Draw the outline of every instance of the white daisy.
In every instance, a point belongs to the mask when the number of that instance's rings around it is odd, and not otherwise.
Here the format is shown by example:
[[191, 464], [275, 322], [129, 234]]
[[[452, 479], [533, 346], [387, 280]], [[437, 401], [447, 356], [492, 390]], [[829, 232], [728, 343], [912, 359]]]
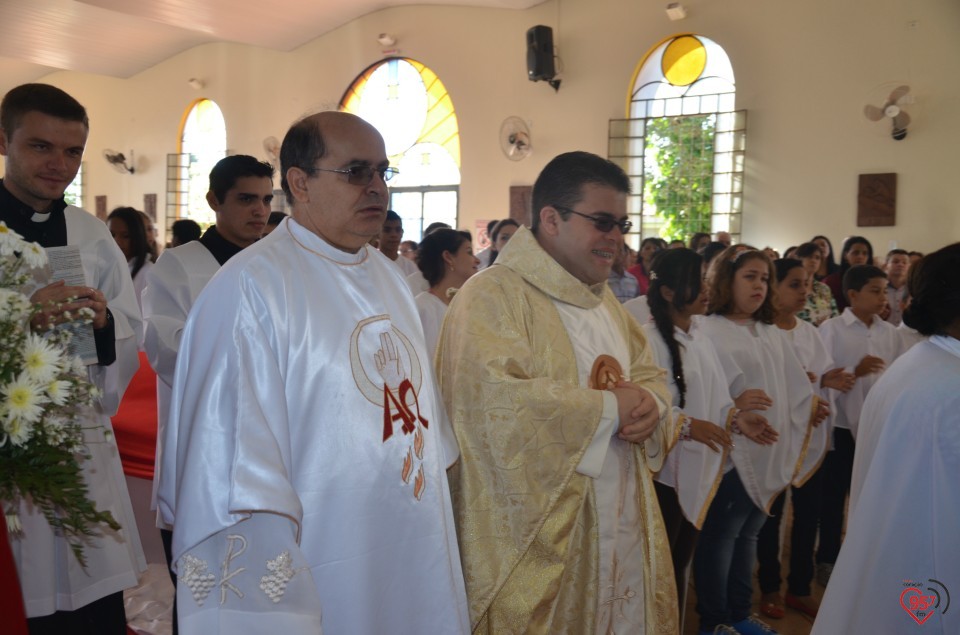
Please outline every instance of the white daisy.
[[[21, 422], [25, 424], [31, 424], [39, 419], [43, 413], [43, 405], [49, 402], [36, 382], [29, 379], [22, 374], [1, 388], [0, 392], [5, 397], [3, 406], [6, 413], [7, 422]], [[15, 445], [21, 445], [16, 440], [14, 430], [5, 427]], [[33, 429], [29, 430], [18, 434], [28, 434]]]
[[5, 308], [4, 315], [4, 320], [19, 321], [27, 316], [31, 310], [31, 306], [28, 298], [19, 292], [4, 288], [0, 288], [0, 307]]
[[47, 255], [44, 249], [36, 243], [30, 242], [24, 242], [21, 256], [29, 268], [43, 268], [47, 263]]
[[32, 333], [27, 336], [24, 348], [24, 371], [29, 378], [41, 385], [51, 381], [61, 369], [61, 353], [52, 345], [44, 339]]
[[10, 442], [15, 446], [21, 446], [31, 439], [33, 435], [34, 426], [32, 422], [21, 420], [23, 419], [12, 419], [3, 423], [3, 429], [8, 434]]
[[0, 255], [10, 256], [17, 251], [23, 241], [19, 235], [8, 227], [5, 222], [0, 221]]
[[47, 396], [53, 405], [61, 406], [65, 404], [70, 395], [70, 383], [62, 380], [55, 380], [48, 383], [45, 390]]

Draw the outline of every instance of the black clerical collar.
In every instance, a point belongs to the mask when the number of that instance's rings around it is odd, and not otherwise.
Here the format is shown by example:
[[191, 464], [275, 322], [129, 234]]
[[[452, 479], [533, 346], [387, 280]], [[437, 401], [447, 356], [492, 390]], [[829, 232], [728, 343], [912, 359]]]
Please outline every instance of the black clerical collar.
[[203, 235], [199, 240], [208, 250], [218, 262], [222, 266], [232, 257], [241, 251], [243, 248], [223, 238], [217, 231], [215, 226], [211, 226]]
[[67, 242], [66, 222], [64, 211], [67, 205], [63, 198], [52, 202], [45, 212], [39, 213], [9, 192], [2, 180], [0, 180], [0, 220], [5, 221], [8, 227], [19, 234], [26, 240], [37, 243], [44, 247], [65, 246]]

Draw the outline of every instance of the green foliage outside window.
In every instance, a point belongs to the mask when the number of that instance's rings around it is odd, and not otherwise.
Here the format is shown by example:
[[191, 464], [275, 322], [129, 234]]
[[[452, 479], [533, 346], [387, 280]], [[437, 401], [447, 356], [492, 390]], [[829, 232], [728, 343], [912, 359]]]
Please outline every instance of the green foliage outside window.
[[646, 143], [647, 160], [644, 191], [645, 207], [656, 209], [656, 216], [663, 221], [658, 234], [665, 239], [687, 241], [694, 232], [711, 232], [712, 192], [713, 188], [715, 115], [695, 115], [679, 117], [663, 117], [648, 120]]

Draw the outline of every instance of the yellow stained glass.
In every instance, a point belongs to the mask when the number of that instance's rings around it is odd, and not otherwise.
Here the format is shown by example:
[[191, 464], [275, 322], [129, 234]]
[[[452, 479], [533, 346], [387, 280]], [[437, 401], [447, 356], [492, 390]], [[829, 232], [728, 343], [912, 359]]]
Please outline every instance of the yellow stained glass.
[[[429, 143], [438, 145], [448, 152], [458, 169], [461, 163], [458, 123], [452, 101], [443, 84], [434, 72], [419, 62], [406, 58], [386, 60], [374, 65], [364, 71], [347, 90], [341, 100], [340, 110], [360, 114], [364, 90], [376, 71], [385, 64], [407, 64], [419, 73], [426, 95], [426, 111], [424, 123], [416, 140], [409, 148], [415, 147], [419, 144]], [[398, 162], [403, 153], [391, 157], [391, 163]], [[396, 89], [391, 87], [392, 92], [396, 93]]]
[[662, 56], [661, 67], [664, 77], [672, 84], [676, 86], [687, 86], [696, 81], [701, 75], [706, 65], [707, 55], [705, 47], [695, 36], [682, 36], [673, 40], [665, 49]]

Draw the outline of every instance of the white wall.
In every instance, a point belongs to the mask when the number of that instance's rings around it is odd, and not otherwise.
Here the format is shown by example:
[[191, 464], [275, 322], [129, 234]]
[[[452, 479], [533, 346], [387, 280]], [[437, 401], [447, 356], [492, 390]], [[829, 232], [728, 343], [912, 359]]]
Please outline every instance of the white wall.
[[[262, 156], [261, 140], [268, 135], [281, 137], [292, 120], [309, 111], [334, 107], [355, 76], [383, 56], [375, 36], [383, 31], [397, 35], [400, 53], [431, 66], [445, 84], [457, 110], [462, 147], [461, 226], [471, 228], [475, 220], [507, 216], [509, 185], [531, 184], [544, 163], [558, 153], [578, 148], [606, 155], [607, 120], [623, 117], [632, 72], [650, 46], [677, 32], [703, 33], [723, 46], [731, 58], [738, 86], [738, 107], [749, 110], [743, 241], [782, 248], [823, 232], [837, 243], [847, 234], [865, 234], [882, 253], [893, 239], [902, 247], [926, 251], [960, 239], [960, 206], [952, 188], [960, 141], [960, 91], [954, 66], [960, 58], [960, 4], [953, 0], [686, 0], [688, 19], [670, 23], [660, 2], [633, 0], [553, 0], [527, 11], [418, 6], [384, 10], [359, 19], [288, 54], [232, 44], [205, 45], [182, 53], [126, 81], [63, 71], [43, 79], [66, 89], [89, 108], [92, 124], [87, 157], [87, 203], [92, 207], [93, 195], [108, 194], [108, 205], [142, 205], [143, 193], [157, 192], [163, 214], [166, 154], [175, 151], [177, 133], [185, 107], [198, 96], [214, 99], [225, 113], [230, 151]], [[857, 174], [888, 171], [899, 173], [897, 226], [873, 229], [856, 227]], [[873, 89], [888, 82], [910, 83], [918, 101], [910, 109], [915, 121], [906, 140], [893, 142], [883, 124], [865, 121], [861, 106], [879, 100]], [[534, 24], [552, 25], [564, 72], [560, 91], [526, 80], [524, 32]], [[520, 163], [508, 161], [500, 152], [497, 136], [502, 119], [515, 114], [531, 122], [535, 154]], [[138, 172], [130, 177], [114, 172], [99, 155], [105, 147], [137, 152]], [[202, 92], [186, 86], [192, 76], [207, 82]]]

